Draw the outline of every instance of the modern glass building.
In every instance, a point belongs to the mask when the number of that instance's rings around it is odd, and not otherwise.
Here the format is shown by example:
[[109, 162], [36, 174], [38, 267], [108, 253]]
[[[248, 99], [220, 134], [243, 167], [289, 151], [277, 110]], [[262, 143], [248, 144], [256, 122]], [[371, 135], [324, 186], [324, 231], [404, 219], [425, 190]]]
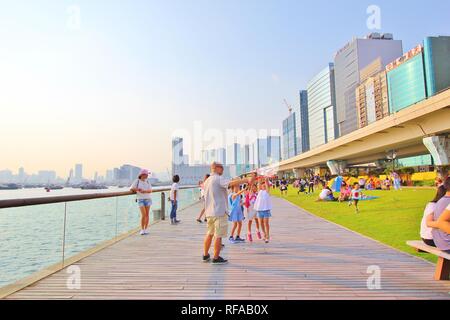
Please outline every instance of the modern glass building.
[[313, 149], [330, 141], [334, 140], [337, 136], [337, 130], [335, 102], [334, 77], [334, 64], [330, 63], [327, 67], [314, 77], [308, 84], [308, 108], [309, 136], [310, 148]]
[[394, 113], [417, 103], [437, 93], [450, 87], [450, 37], [446, 36], [441, 36], [437, 37], [427, 37], [424, 41], [424, 45], [419, 45], [391, 63], [386, 67], [387, 73], [389, 96], [390, 112]]
[[423, 48], [422, 46], [418, 46], [393, 63], [388, 66], [388, 71], [387, 75], [389, 96], [389, 105], [391, 113], [397, 112], [427, 98], [427, 94], [424, 63]]
[[358, 121], [356, 107], [356, 89], [360, 82], [360, 71], [379, 58], [383, 67], [403, 54], [402, 40], [393, 40], [392, 34], [385, 34], [373, 33], [362, 39], [356, 37], [336, 53], [334, 62], [335, 66], [337, 122], [339, 126], [339, 136], [345, 135], [358, 129]]
[[427, 90], [427, 94], [429, 97], [434, 95], [437, 93], [450, 87], [450, 36], [441, 36], [437, 37], [427, 37], [424, 41], [424, 59], [426, 74]]
[[300, 121], [297, 121], [298, 148], [298, 153], [302, 153], [306, 152], [310, 150], [310, 145], [308, 112], [308, 94], [307, 90], [300, 90], [300, 109], [297, 118]]
[[261, 168], [262, 167], [281, 161], [281, 138], [278, 136], [269, 136], [266, 138], [258, 138], [255, 143], [257, 158], [257, 167]]
[[282, 135], [283, 149], [283, 160], [291, 158], [298, 154], [298, 147], [297, 142], [298, 144], [297, 129], [297, 113], [290, 113], [290, 116], [283, 121], [282, 131], [283, 137]]

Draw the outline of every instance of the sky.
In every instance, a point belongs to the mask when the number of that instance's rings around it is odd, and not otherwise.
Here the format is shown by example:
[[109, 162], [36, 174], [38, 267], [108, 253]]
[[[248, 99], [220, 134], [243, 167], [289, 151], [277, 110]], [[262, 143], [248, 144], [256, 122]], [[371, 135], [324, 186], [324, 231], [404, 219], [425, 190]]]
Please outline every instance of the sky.
[[[332, 2], [323, 0], [306, 1], [294, 0], [170, 0], [164, 1], [66, 0], [0, 0], [0, 169], [14, 170], [24, 167], [28, 173], [51, 168], [64, 178], [75, 163], [84, 163], [86, 176], [128, 163], [147, 168], [154, 172], [165, 171], [171, 165], [171, 137], [181, 132], [192, 133], [196, 124], [221, 132], [228, 129], [281, 130], [281, 122], [288, 114], [283, 98], [295, 107], [299, 105], [298, 91], [305, 88], [309, 80], [333, 60], [334, 53], [355, 36], [364, 36], [372, 31], [393, 33], [395, 38], [402, 40], [405, 51], [419, 44], [426, 35], [450, 35], [450, 2], [439, 0], [417, 1], [353, 0]], [[369, 30], [367, 9], [371, 4], [380, 7], [381, 30]], [[197, 152], [205, 146], [188, 145], [188, 153]]]

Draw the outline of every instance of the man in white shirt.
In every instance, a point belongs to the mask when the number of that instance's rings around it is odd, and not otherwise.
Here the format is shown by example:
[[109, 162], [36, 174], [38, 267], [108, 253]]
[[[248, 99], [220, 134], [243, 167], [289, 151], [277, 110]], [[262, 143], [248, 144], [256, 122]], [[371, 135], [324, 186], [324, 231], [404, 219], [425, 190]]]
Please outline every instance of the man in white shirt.
[[208, 230], [204, 242], [204, 250], [203, 261], [206, 262], [210, 261], [210, 256], [209, 252], [212, 242], [212, 240], [215, 236], [214, 249], [214, 256], [212, 262], [214, 264], [223, 264], [228, 262], [219, 255], [222, 247], [222, 238], [227, 236], [228, 228], [228, 194], [227, 189], [232, 186], [253, 183], [253, 178], [232, 180], [227, 179], [222, 176], [224, 169], [222, 164], [214, 162], [211, 166], [211, 176], [204, 182], [205, 210], [205, 214], [207, 218]]

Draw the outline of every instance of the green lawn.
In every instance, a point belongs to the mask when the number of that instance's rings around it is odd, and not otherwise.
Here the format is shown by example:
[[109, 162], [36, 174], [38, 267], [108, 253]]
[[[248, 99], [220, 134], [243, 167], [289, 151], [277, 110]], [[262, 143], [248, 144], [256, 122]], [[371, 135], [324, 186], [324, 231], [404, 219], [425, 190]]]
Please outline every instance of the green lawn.
[[[290, 185], [288, 195], [283, 197], [294, 204], [318, 216], [343, 226], [405, 252], [422, 257], [435, 263], [438, 259], [428, 254], [422, 254], [416, 253], [413, 249], [406, 245], [406, 240], [419, 240], [420, 223], [425, 205], [433, 198], [435, 191], [431, 189], [406, 189], [399, 191], [364, 191], [365, 194], [381, 197], [378, 199], [360, 202], [360, 213], [356, 215], [354, 207], [349, 207], [347, 203], [329, 202], [315, 202], [318, 197], [318, 192], [314, 195], [297, 194], [297, 190]], [[280, 198], [280, 193], [277, 189], [272, 193]]]

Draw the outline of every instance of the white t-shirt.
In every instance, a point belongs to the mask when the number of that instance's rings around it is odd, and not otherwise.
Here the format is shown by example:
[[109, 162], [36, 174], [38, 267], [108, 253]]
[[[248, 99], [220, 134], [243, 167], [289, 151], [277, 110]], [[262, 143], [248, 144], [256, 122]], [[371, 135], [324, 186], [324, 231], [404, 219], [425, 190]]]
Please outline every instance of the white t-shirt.
[[260, 190], [258, 193], [254, 206], [253, 205], [254, 210], [259, 211], [263, 211], [272, 210], [272, 206], [270, 194], [266, 191], [268, 190]]
[[[152, 190], [152, 187], [148, 180], [143, 181], [139, 179], [136, 179], [132, 184], [130, 188], [131, 189], [140, 189], [145, 191], [149, 191]], [[151, 193], [142, 193], [138, 192], [136, 193], [138, 201], [139, 200], [146, 200], [151, 199]]]
[[420, 237], [424, 239], [433, 239], [432, 232], [432, 228], [428, 227], [426, 221], [428, 215], [433, 214], [436, 206], [436, 203], [432, 202], [428, 203], [424, 211], [423, 217], [421, 222]]
[[170, 195], [170, 199], [173, 200], [175, 199], [175, 191], [177, 191], [177, 196], [176, 194], [177, 199], [175, 200], [178, 200], [179, 196], [179, 191], [178, 193], [179, 187], [178, 183], [173, 183], [171, 187]]
[[319, 197], [322, 201], [323, 200], [327, 199], [330, 194], [330, 190], [326, 189], [323, 189], [319, 195]]

